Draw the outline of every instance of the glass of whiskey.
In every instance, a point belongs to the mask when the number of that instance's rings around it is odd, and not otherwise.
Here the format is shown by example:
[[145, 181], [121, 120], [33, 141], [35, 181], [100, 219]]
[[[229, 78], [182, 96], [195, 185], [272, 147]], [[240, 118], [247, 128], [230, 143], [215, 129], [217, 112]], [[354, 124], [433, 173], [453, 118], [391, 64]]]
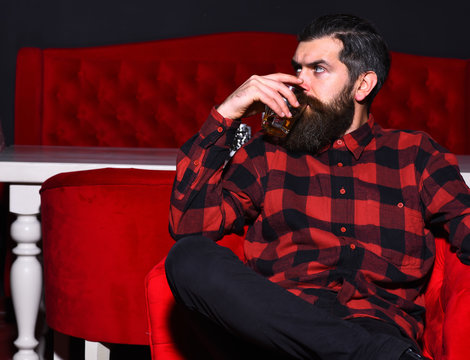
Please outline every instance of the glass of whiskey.
[[[262, 118], [262, 126], [268, 134], [279, 137], [285, 137], [289, 133], [293, 126], [295, 122], [301, 115], [306, 106], [305, 104], [301, 104], [299, 107], [295, 108], [283, 97], [293, 117], [281, 117], [274, 112], [273, 110], [266, 106]], [[292, 85], [288, 85], [288, 87], [294, 94], [298, 99], [298, 95], [303, 93], [304, 89], [300, 87]]]

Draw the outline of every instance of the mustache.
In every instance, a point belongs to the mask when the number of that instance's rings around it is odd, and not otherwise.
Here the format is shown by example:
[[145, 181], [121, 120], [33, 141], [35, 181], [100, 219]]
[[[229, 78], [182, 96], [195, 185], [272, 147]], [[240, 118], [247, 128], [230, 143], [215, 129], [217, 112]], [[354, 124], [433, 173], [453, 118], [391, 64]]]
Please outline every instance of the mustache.
[[313, 96], [309, 95], [306, 94], [308, 93], [303, 92], [301, 93], [296, 95], [298, 101], [301, 105], [306, 105], [308, 106], [312, 109], [320, 113], [324, 113], [327, 107], [327, 105], [320, 100]]

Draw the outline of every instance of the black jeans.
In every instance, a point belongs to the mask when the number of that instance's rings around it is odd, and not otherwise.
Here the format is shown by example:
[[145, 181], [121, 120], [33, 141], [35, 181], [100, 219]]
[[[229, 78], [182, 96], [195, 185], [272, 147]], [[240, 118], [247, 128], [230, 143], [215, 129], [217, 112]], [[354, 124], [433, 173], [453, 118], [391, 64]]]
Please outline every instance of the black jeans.
[[194, 236], [179, 240], [169, 252], [165, 265], [168, 282], [177, 302], [201, 315], [201, 325], [208, 319], [232, 334], [242, 342], [250, 343], [258, 349], [263, 349], [268, 353], [279, 354], [280, 358], [315, 359], [324, 359], [397, 360], [407, 348], [414, 346], [413, 341], [401, 334], [397, 327], [377, 320], [361, 319], [350, 321], [336, 317], [294, 295], [245, 266], [230, 249], [220, 246], [208, 238]]

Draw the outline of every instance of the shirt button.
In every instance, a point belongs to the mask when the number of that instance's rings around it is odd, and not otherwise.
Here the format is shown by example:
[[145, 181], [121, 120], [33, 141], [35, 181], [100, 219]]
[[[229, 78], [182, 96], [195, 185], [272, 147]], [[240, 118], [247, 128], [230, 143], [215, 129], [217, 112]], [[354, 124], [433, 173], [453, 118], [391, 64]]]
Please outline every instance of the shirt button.
[[344, 233], [347, 231], [346, 226], [345, 228], [344, 226], [340, 228], [340, 230], [343, 234]]
[[355, 250], [356, 249], [356, 245], [354, 244], [350, 244], [350, 248], [351, 250]]
[[222, 133], [224, 129], [222, 128], [224, 127], [218, 127], [217, 130], [219, 133]]
[[340, 162], [336, 165], [339, 167], [343, 167], [343, 163], [341, 162]]
[[397, 204], [398, 208], [403, 208], [404, 206], [405, 205], [401, 202], [400, 202]]
[[337, 142], [338, 145], [342, 145], [343, 143], [344, 142], [340, 139], [338, 139]]
[[344, 195], [346, 192], [347, 191], [343, 188], [341, 188], [339, 192], [340, 192], [340, 194]]

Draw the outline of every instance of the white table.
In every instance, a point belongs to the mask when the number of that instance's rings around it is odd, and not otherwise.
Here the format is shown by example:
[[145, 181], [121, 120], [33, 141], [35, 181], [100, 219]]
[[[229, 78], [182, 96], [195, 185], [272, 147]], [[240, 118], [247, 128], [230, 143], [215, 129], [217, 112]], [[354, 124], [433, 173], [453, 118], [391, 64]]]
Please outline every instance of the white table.
[[40, 211], [40, 201], [39, 190], [42, 183], [51, 176], [63, 172], [94, 169], [107, 167], [124, 168], [134, 168], [154, 170], [176, 170], [176, 149], [103, 148], [63, 147], [37, 146], [11, 146], [0, 152], [0, 182], [9, 183], [10, 197], [10, 211], [17, 216], [11, 227], [11, 236], [17, 244], [13, 251], [17, 257], [11, 268], [11, 290], [18, 330], [18, 337], [14, 345], [19, 349], [13, 360], [35, 360], [40, 358], [35, 350], [38, 344], [35, 335], [36, 320], [40, 303], [42, 288], [42, 271], [40, 263], [37, 258], [41, 251], [36, 243], [41, 239], [41, 226], [37, 216]]
[[[175, 170], [176, 155], [177, 149], [103, 148], [61, 147], [25, 146], [12, 146], [0, 152], [0, 182], [10, 183], [10, 211], [18, 216], [11, 227], [11, 236], [18, 243], [13, 251], [17, 258], [12, 265], [11, 274], [11, 288], [18, 329], [18, 339], [14, 342], [19, 350], [14, 356], [14, 360], [35, 360], [39, 358], [35, 350], [38, 343], [34, 335], [42, 288], [42, 268], [36, 256], [41, 252], [37, 244], [41, 237], [41, 226], [37, 216], [40, 210], [40, 198], [39, 194], [40, 184], [57, 173], [108, 167], [125, 168], [135, 168], [155, 170]], [[459, 156], [460, 167], [465, 181], [470, 185], [470, 156]]]
[[468, 186], [470, 187], [470, 155], [459, 155], [461, 156], [457, 156], [462, 176]]

